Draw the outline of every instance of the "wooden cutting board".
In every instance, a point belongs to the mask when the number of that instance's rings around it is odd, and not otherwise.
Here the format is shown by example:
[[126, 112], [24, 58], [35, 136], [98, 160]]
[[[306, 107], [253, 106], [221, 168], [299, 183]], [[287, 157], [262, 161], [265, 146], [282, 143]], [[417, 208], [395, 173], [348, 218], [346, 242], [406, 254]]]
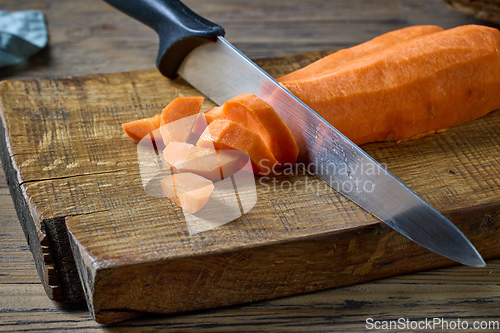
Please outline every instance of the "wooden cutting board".
[[[121, 123], [157, 114], [176, 96], [200, 95], [182, 80], [170, 81], [154, 70], [123, 73], [1, 82], [1, 156], [17, 211], [47, 293], [53, 299], [66, 302], [85, 301], [97, 322], [110, 323], [136, 316], [144, 312], [173, 313], [248, 302], [358, 283], [375, 279], [456, 264], [421, 247], [386, 226], [300, 168], [293, 174], [264, 179], [255, 177], [257, 201], [250, 211], [233, 221], [203, 232], [191, 233], [182, 210], [165, 198], [150, 195], [143, 190], [137, 155], [137, 143], [123, 135]], [[473, 243], [485, 259], [500, 257], [500, 111], [494, 111], [485, 117], [450, 129], [444, 133], [408, 142], [367, 144], [361, 147], [457, 225]], [[274, 76], [281, 76], [326, 54], [312, 54], [260, 60], [259, 64]], [[208, 100], [202, 110], [208, 110], [212, 105]]]

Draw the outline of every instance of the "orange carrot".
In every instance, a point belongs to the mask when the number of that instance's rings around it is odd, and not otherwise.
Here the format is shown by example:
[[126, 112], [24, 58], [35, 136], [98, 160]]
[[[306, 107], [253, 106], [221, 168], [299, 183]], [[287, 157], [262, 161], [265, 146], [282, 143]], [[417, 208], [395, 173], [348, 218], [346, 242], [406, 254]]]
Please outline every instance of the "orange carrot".
[[206, 111], [199, 116], [193, 126], [192, 132], [199, 137], [208, 125], [210, 123], [214, 120], [217, 119], [221, 119], [226, 117], [222, 111], [222, 106], [216, 106], [211, 109]]
[[150, 138], [150, 134], [156, 129], [160, 127], [160, 121], [161, 117], [159, 114], [151, 117], [141, 119], [129, 122], [122, 124], [122, 127], [125, 133], [134, 140], [139, 141], [145, 137]]
[[283, 82], [283, 85], [349, 138], [358, 144], [376, 141], [395, 140], [404, 140], [430, 134], [464, 122], [478, 118], [500, 107], [500, 33], [497, 29], [473, 25], [468, 25], [415, 38], [361, 58], [343, 66], [333, 73], [304, 80]]
[[244, 167], [245, 164], [249, 157], [246, 153], [236, 150], [216, 150], [220, 168], [221, 178], [222, 179], [226, 178], [234, 174]]
[[176, 173], [188, 172], [195, 173], [208, 179], [213, 181], [217, 181], [229, 176], [239, 170], [239, 160], [238, 156], [230, 151], [217, 151], [211, 148], [204, 148], [187, 143], [177, 142], [170, 142], [163, 151], [164, 158], [167, 164], [174, 169]]
[[214, 188], [213, 182], [201, 176], [193, 173], [180, 173], [178, 174], [172, 174], [162, 179], [160, 182], [164, 195], [188, 212], [194, 214], [203, 208], [206, 203], [207, 203]]
[[231, 149], [238, 150], [247, 154], [252, 162], [255, 172], [262, 175], [266, 175], [270, 174], [277, 163], [277, 161], [260, 136], [256, 133], [231, 120], [225, 119], [217, 119], [210, 123], [200, 137], [197, 143], [198, 146], [211, 148], [212, 147], [219, 150], [227, 150]]
[[299, 150], [291, 132], [283, 121], [270, 105], [260, 98], [252, 94], [241, 94], [225, 102], [222, 108], [223, 113], [227, 119], [232, 120], [249, 129], [257, 133], [262, 139], [280, 165], [293, 164], [296, 162]]
[[211, 109], [203, 113], [207, 122], [207, 124], [210, 124], [213, 120], [223, 118], [225, 117], [224, 112], [223, 114], [222, 106], [216, 106]]
[[422, 26], [412, 26], [392, 31], [379, 36], [371, 40], [352, 47], [335, 52], [316, 61], [311, 64], [277, 79], [280, 82], [295, 81], [318, 77], [332, 72], [337, 68], [342, 65], [358, 59], [362, 57], [388, 48], [411, 39], [444, 30], [438, 26], [428, 25]]
[[160, 132], [164, 142], [165, 146], [170, 142], [175, 141], [182, 142], [186, 142], [191, 132], [192, 128], [201, 109], [204, 98], [199, 96], [191, 96], [189, 97], [177, 97], [165, 107], [162, 111], [160, 126]]

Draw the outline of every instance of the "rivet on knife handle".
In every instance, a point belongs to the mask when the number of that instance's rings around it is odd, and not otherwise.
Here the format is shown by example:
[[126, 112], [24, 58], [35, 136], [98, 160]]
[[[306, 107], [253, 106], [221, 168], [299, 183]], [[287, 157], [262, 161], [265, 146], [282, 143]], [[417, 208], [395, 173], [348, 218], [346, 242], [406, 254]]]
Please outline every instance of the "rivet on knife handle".
[[200, 45], [210, 41], [215, 42], [218, 36], [224, 36], [225, 32], [222, 27], [198, 15], [179, 1], [175, 0], [143, 0], [139, 1], [131, 0], [103, 0], [128, 15], [149, 26], [155, 30], [160, 38], [158, 55], [156, 64], [160, 72], [167, 77], [173, 79], [178, 76], [177, 70], [187, 54]]

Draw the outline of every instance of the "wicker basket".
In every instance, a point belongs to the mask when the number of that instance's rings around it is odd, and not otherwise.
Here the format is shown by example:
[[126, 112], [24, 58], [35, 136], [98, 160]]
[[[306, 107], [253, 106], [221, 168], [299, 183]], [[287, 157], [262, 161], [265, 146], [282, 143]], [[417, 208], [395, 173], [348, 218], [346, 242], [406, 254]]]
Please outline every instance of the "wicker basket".
[[500, 0], [442, 0], [446, 3], [453, 9], [458, 11], [464, 13], [472, 15], [478, 19], [495, 23], [500, 24]]

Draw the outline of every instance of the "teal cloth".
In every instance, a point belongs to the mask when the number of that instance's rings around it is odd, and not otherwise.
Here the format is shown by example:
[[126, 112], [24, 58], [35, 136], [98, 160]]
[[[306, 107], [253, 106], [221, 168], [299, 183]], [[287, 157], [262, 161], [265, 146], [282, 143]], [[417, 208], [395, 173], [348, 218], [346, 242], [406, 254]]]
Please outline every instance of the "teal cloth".
[[13, 12], [9, 12], [0, 10], [0, 68], [13, 65], [20, 63], [36, 53], [40, 50], [45, 47], [48, 41], [48, 35], [44, 15], [41, 11], [36, 10], [32, 10]]

